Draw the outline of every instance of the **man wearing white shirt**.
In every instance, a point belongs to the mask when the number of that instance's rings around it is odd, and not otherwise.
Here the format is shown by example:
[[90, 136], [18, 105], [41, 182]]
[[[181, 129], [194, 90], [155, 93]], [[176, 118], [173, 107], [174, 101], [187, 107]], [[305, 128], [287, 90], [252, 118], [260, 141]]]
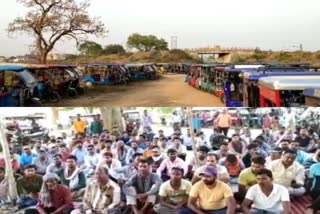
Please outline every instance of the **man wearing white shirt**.
[[95, 145], [91, 145], [93, 144], [87, 146], [87, 152], [88, 152], [84, 158], [85, 163], [83, 167], [84, 172], [86, 175], [88, 177], [94, 174], [96, 167], [99, 162], [100, 157], [98, 153], [96, 153], [94, 146]]
[[174, 137], [172, 146], [169, 147], [172, 148], [176, 150], [178, 155], [181, 159], [185, 160], [187, 152], [186, 146], [182, 144], [181, 139], [178, 137]]
[[113, 154], [110, 152], [105, 152], [103, 155], [103, 160], [99, 163], [97, 167], [104, 167], [108, 168], [109, 172], [109, 175], [116, 179], [120, 178], [120, 174], [116, 173], [114, 169], [116, 169], [122, 167], [121, 162], [118, 160], [114, 158], [113, 159]]
[[191, 132], [190, 129], [187, 129], [187, 135], [184, 135], [182, 139], [183, 139], [183, 143], [186, 147], [188, 151], [192, 150], [192, 145], [193, 147], [192, 142]]
[[[291, 213], [290, 208], [290, 199], [288, 190], [283, 186], [272, 182], [273, 180], [272, 172], [267, 169], [261, 169], [257, 174], [257, 182], [259, 183], [254, 185], [249, 188], [245, 198], [241, 206], [244, 214], [248, 214], [253, 213], [261, 214], [265, 213], [270, 214], [279, 214], [277, 213], [287, 214]], [[252, 210], [249, 208], [252, 203]]]

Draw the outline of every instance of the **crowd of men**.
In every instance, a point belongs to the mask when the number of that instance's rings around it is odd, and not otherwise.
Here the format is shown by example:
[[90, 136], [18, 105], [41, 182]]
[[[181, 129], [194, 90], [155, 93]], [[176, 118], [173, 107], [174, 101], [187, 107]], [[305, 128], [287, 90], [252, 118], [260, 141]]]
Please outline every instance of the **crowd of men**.
[[[214, 127], [211, 136], [207, 136], [200, 130], [196, 130], [195, 148], [192, 143], [192, 132], [189, 128], [184, 135], [179, 128], [171, 133], [160, 130], [153, 134], [151, 127], [152, 121], [146, 112], [142, 121], [143, 130], [139, 135], [105, 131], [99, 115], [87, 128], [80, 115], [74, 122], [75, 136], [71, 139], [60, 137], [54, 137], [48, 142], [36, 142], [31, 145], [25, 145], [21, 154], [11, 152], [12, 166], [15, 174], [18, 194], [18, 209], [25, 209], [24, 213], [57, 214], [107, 214], [130, 213], [189, 214], [193, 213], [202, 214], [266, 213], [271, 214], [282, 213], [291, 214], [290, 207], [296, 198], [309, 194], [312, 200], [306, 209], [306, 213], [316, 213], [320, 208], [320, 148], [318, 135], [307, 127], [301, 127], [294, 130], [284, 127], [272, 127], [272, 123], [267, 123], [268, 115], [266, 115], [263, 129], [257, 137], [253, 138], [248, 127], [238, 127], [232, 135], [228, 135], [231, 120], [227, 110], [223, 110], [214, 122]], [[0, 162], [0, 198], [2, 205], [8, 200], [8, 181], [5, 175], [5, 163], [3, 158]], [[191, 156], [193, 149], [196, 149], [195, 156]]]

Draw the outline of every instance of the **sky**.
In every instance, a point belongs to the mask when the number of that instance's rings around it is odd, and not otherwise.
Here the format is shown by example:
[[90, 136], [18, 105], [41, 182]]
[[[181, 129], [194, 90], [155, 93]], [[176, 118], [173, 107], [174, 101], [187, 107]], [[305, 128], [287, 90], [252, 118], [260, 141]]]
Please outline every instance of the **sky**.
[[[90, 40], [96, 41], [104, 46], [115, 43], [125, 45], [128, 36], [133, 33], [152, 34], [165, 39], [170, 43], [172, 36], [178, 36], [178, 48], [193, 48], [220, 45], [226, 47], [235, 47], [252, 48], [259, 47], [266, 50], [296, 50], [299, 44], [303, 44], [303, 49], [310, 51], [320, 50], [320, 15], [318, 11], [320, 0], [201, 0], [102, 0], [92, 0], [92, 4], [89, 10], [91, 15], [101, 17], [109, 32], [105, 38], [98, 38], [90, 37]], [[15, 17], [24, 15], [26, 10], [14, 0], [1, 0], [0, 27], [0, 56], [22, 55], [27, 53], [33, 37], [23, 34], [16, 35], [10, 39], [6, 30], [9, 24]], [[54, 53], [76, 53], [75, 43], [70, 41], [58, 44]]]

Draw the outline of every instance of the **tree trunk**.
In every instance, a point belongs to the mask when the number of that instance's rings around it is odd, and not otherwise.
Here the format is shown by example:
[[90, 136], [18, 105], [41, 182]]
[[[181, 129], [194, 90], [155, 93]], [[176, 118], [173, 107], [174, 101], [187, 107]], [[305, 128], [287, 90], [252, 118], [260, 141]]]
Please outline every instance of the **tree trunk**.
[[101, 117], [102, 118], [104, 127], [110, 131], [113, 129], [113, 126], [118, 126], [119, 130], [119, 131], [123, 131], [123, 127], [122, 120], [121, 110], [118, 106], [118, 108], [105, 107], [100, 107]]
[[0, 145], [2, 142], [3, 154], [6, 165], [6, 172], [8, 180], [9, 186], [9, 190], [8, 194], [11, 201], [14, 206], [17, 198], [17, 193], [16, 184], [13, 171], [11, 162], [10, 153], [8, 142], [5, 133], [5, 129], [2, 118], [0, 118]]

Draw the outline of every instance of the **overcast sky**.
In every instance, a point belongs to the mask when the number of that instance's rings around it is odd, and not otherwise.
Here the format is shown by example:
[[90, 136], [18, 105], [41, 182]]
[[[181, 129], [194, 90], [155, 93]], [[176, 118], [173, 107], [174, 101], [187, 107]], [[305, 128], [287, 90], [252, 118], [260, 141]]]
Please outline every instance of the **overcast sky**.
[[[125, 45], [128, 35], [137, 32], [143, 34], [152, 34], [165, 39], [170, 43], [171, 36], [178, 36], [178, 48], [206, 47], [216, 45], [231, 47], [259, 47], [263, 49], [271, 49], [276, 50], [285, 49], [294, 50], [293, 46], [303, 43], [303, 49], [312, 51], [320, 50], [320, 14], [318, 10], [320, 6], [320, 0], [203, 0], [92, 0], [90, 11], [91, 15], [101, 16], [109, 31], [107, 37], [102, 39], [91, 38], [104, 45], [115, 43]], [[8, 23], [16, 17], [24, 14], [26, 10], [14, 0], [1, 0], [0, 27], [0, 55], [8, 56], [28, 53], [30, 44], [32, 39], [26, 35], [19, 35], [13, 39], [8, 37], [6, 30]], [[60, 44], [54, 51], [60, 53], [74, 53], [76, 50], [73, 41], [66, 44]]]

